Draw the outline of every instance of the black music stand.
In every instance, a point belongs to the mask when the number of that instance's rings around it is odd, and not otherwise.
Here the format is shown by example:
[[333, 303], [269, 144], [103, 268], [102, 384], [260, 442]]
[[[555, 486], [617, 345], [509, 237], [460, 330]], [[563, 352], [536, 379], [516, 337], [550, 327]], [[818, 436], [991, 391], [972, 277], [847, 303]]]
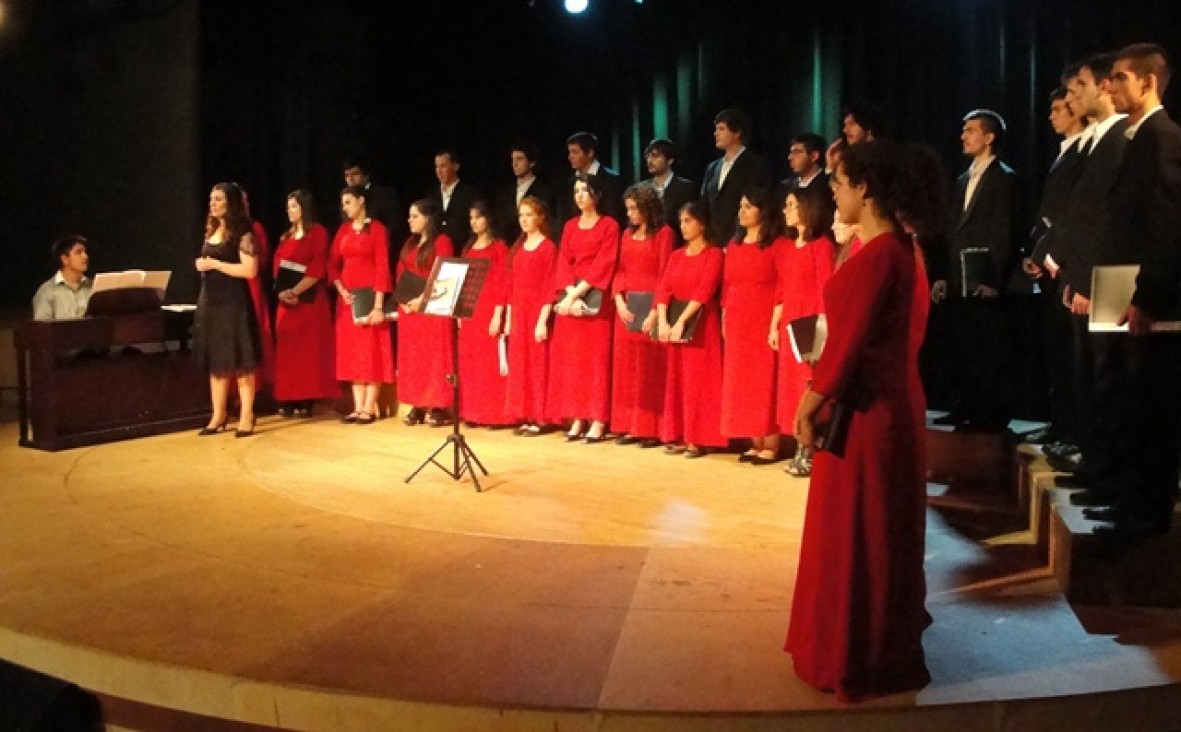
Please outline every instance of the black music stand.
[[[488, 471], [468, 444], [461, 430], [460, 409], [459, 352], [459, 320], [471, 317], [486, 279], [490, 261], [482, 258], [441, 258], [436, 260], [424, 289], [424, 301], [421, 312], [426, 315], [451, 318], [452, 322], [451, 342], [454, 371], [446, 376], [453, 390], [453, 429], [442, 444], [403, 481], [407, 484], [429, 464], [434, 464], [458, 482], [467, 471], [477, 492], [482, 492], [475, 469], [476, 466], [487, 476]], [[447, 466], [436, 459], [448, 446], [452, 447], [452, 466]]]

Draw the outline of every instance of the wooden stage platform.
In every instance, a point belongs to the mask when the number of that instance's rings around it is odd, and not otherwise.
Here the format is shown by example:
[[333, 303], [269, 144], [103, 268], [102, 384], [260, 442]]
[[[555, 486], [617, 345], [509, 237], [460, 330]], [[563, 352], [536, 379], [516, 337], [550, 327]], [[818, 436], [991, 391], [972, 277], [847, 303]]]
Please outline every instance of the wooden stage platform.
[[723, 453], [695, 461], [629, 446], [568, 444], [557, 434], [531, 438], [482, 429], [468, 430], [470, 443], [491, 471], [483, 494], [431, 467], [407, 486], [401, 481], [445, 437], [445, 431], [384, 420], [372, 426], [346, 426], [327, 416], [308, 421], [265, 418], [253, 439], [176, 434], [53, 453], [16, 448], [16, 425], [0, 423], [0, 658], [77, 683], [100, 694], [109, 729], [160, 730], [848, 730], [1160, 730], [1181, 728], [1181, 610], [1070, 606], [1025, 515], [997, 511], [966, 511], [935, 501], [927, 516], [928, 607], [935, 620], [924, 639], [933, 682], [923, 691], [846, 707], [794, 678], [784, 644], [808, 483], [773, 466], [752, 468]]

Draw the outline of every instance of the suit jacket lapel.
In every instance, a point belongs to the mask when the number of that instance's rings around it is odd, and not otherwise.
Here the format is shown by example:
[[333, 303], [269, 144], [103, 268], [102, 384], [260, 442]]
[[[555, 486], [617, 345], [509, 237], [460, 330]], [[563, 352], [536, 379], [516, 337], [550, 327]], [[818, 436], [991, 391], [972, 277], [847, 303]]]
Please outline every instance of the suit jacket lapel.
[[[960, 221], [961, 228], [970, 217], [985, 190], [988, 185], [988, 181], [993, 177], [999, 164], [999, 160], [994, 160], [989, 165], [987, 169], [982, 173], [975, 189], [971, 200]], [[967, 179], [964, 182], [964, 193], [966, 196]]]

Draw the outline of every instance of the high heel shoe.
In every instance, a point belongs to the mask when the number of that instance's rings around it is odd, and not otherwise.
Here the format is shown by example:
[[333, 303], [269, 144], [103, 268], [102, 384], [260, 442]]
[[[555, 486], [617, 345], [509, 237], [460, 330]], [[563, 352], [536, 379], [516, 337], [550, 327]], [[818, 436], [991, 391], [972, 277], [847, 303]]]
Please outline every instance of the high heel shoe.
[[447, 410], [436, 408], [430, 410], [425, 419], [426, 423], [432, 427], [442, 427], [450, 424], [450, 416]]
[[252, 419], [248, 429], [242, 429], [241, 426], [235, 429], [235, 438], [244, 438], [252, 436], [254, 433], [254, 429], [256, 425], [256, 419]]
[[418, 424], [422, 424], [425, 418], [425, 411], [414, 406], [402, 419], [403, 423], [408, 426], [413, 426]]
[[226, 422], [225, 421], [215, 426], [208, 426], [201, 428], [197, 434], [199, 436], [211, 436], [225, 431], [226, 427]]

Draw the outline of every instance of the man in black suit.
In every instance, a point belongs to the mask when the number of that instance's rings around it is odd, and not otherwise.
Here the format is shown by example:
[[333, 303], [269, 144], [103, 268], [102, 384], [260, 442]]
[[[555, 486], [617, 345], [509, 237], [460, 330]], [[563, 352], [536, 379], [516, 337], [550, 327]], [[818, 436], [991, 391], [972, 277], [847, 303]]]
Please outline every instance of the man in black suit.
[[1005, 330], [1005, 315], [1001, 299], [1012, 267], [1014, 232], [1018, 206], [1016, 173], [994, 155], [1003, 141], [1005, 122], [995, 111], [980, 109], [968, 113], [964, 118], [961, 138], [964, 154], [972, 159], [972, 165], [958, 178], [951, 221], [955, 222], [949, 237], [949, 257], [945, 262], [945, 275], [933, 284], [931, 298], [937, 304], [947, 299], [952, 310], [957, 350], [954, 383], [959, 400], [950, 414], [939, 422], [988, 429], [1005, 429], [1010, 415], [1008, 379], [1006, 369], [1010, 346]]
[[1070, 499], [1078, 505], [1102, 504], [1109, 499], [1114, 472], [1115, 416], [1121, 398], [1120, 335], [1088, 331], [1092, 273], [1105, 251], [1111, 250], [1110, 240], [1126, 238], [1116, 220], [1119, 215], [1113, 205], [1112, 194], [1127, 143], [1127, 121], [1112, 105], [1109, 86], [1114, 54], [1098, 54], [1064, 72], [1070, 106], [1094, 121], [1082, 138], [1085, 161], [1043, 260], [1048, 267], [1060, 266], [1058, 277], [1065, 306], [1070, 309], [1078, 412], [1076, 433], [1081, 456], [1074, 466], [1055, 462], [1055, 467], [1074, 470], [1072, 479], [1057, 481], [1063, 485], [1090, 489]]
[[466, 245], [470, 236], [470, 207], [479, 199], [479, 192], [475, 187], [459, 178], [460, 160], [455, 150], [447, 148], [437, 151], [434, 159], [435, 174], [439, 182], [438, 186], [428, 189], [424, 196], [439, 208], [440, 233], [448, 235], [457, 253]]
[[[396, 190], [390, 186], [374, 184], [371, 179], [371, 170], [367, 161], [361, 157], [355, 156], [346, 159], [343, 163], [343, 175], [346, 186], [360, 186], [366, 189], [366, 209], [370, 218], [378, 220], [387, 227], [391, 240], [391, 249], [394, 245], [396, 233], [402, 232], [405, 218], [400, 199]], [[346, 219], [342, 216], [342, 222]]]
[[1047, 255], [1068, 202], [1085, 158], [1079, 144], [1086, 127], [1086, 116], [1076, 113], [1067, 100], [1068, 93], [1065, 87], [1060, 87], [1051, 92], [1049, 121], [1055, 133], [1063, 138], [1059, 144], [1059, 151], [1045, 179], [1041, 201], [1035, 223], [1030, 233], [1030, 255], [1022, 261], [1022, 269], [1038, 286], [1038, 312], [1041, 322], [1040, 346], [1050, 404], [1050, 424], [1040, 439], [1047, 448], [1054, 447], [1064, 455], [1078, 452], [1075, 433], [1077, 396], [1075, 391], [1070, 312], [1063, 306], [1056, 263]]
[[666, 221], [672, 229], [678, 246], [683, 244], [679, 223], [679, 213], [682, 206], [698, 199], [698, 187], [688, 179], [677, 176], [671, 167], [677, 158], [677, 152], [674, 144], [668, 139], [654, 139], [648, 143], [644, 151], [644, 156], [647, 169], [651, 177], [646, 181], [654, 187], [662, 201]]
[[518, 210], [521, 200], [528, 195], [542, 200], [551, 216], [554, 203], [552, 190], [537, 177], [535, 169], [538, 159], [537, 147], [529, 141], [521, 140], [513, 143], [510, 152], [511, 167], [514, 177], [514, 184], [503, 186], [496, 203], [496, 224], [498, 231], [511, 246], [520, 235], [521, 231], [518, 219]]
[[769, 189], [771, 180], [767, 164], [762, 158], [747, 150], [746, 143], [750, 136], [750, 118], [745, 112], [735, 109], [725, 109], [718, 113], [714, 120], [715, 147], [723, 152], [723, 156], [710, 163], [705, 172], [700, 195], [708, 203], [712, 220], [711, 238], [720, 246], [725, 246], [733, 236], [737, 227], [737, 214], [743, 191], [749, 188]]
[[578, 174], [584, 174], [599, 184], [603, 193], [599, 202], [599, 213], [613, 217], [621, 226], [626, 224], [622, 199], [623, 185], [619, 174], [601, 162], [597, 155], [599, 144], [598, 138], [590, 132], [582, 131], [571, 135], [567, 141], [567, 158], [572, 169], [572, 175], [566, 180], [558, 194], [558, 219], [555, 223], [555, 231], [560, 232], [566, 221], [578, 214], [579, 210], [574, 201], [574, 187]]
[[828, 177], [821, 163], [825, 152], [825, 143], [823, 138], [814, 133], [807, 132], [796, 136], [791, 141], [788, 154], [788, 164], [793, 174], [784, 179], [777, 185], [774, 196], [776, 206], [781, 208], [788, 194], [794, 190], [815, 185], [823, 187], [828, 185]]
[[1104, 262], [1140, 265], [1135, 292], [1123, 318], [1131, 334], [1124, 348], [1126, 369], [1117, 454], [1121, 469], [1116, 504], [1108, 509], [1093, 509], [1091, 517], [1113, 522], [1095, 529], [1096, 534], [1121, 542], [1133, 541], [1169, 531], [1178, 484], [1181, 453], [1181, 386], [1177, 377], [1181, 346], [1178, 334], [1152, 332], [1155, 322], [1181, 319], [1181, 128], [1169, 118], [1160, 101], [1172, 73], [1166, 52], [1155, 44], [1135, 44], [1120, 51], [1113, 65], [1110, 87], [1114, 109], [1127, 113], [1129, 143], [1112, 193], [1122, 236], [1108, 240], [1111, 250], [1103, 254]]

